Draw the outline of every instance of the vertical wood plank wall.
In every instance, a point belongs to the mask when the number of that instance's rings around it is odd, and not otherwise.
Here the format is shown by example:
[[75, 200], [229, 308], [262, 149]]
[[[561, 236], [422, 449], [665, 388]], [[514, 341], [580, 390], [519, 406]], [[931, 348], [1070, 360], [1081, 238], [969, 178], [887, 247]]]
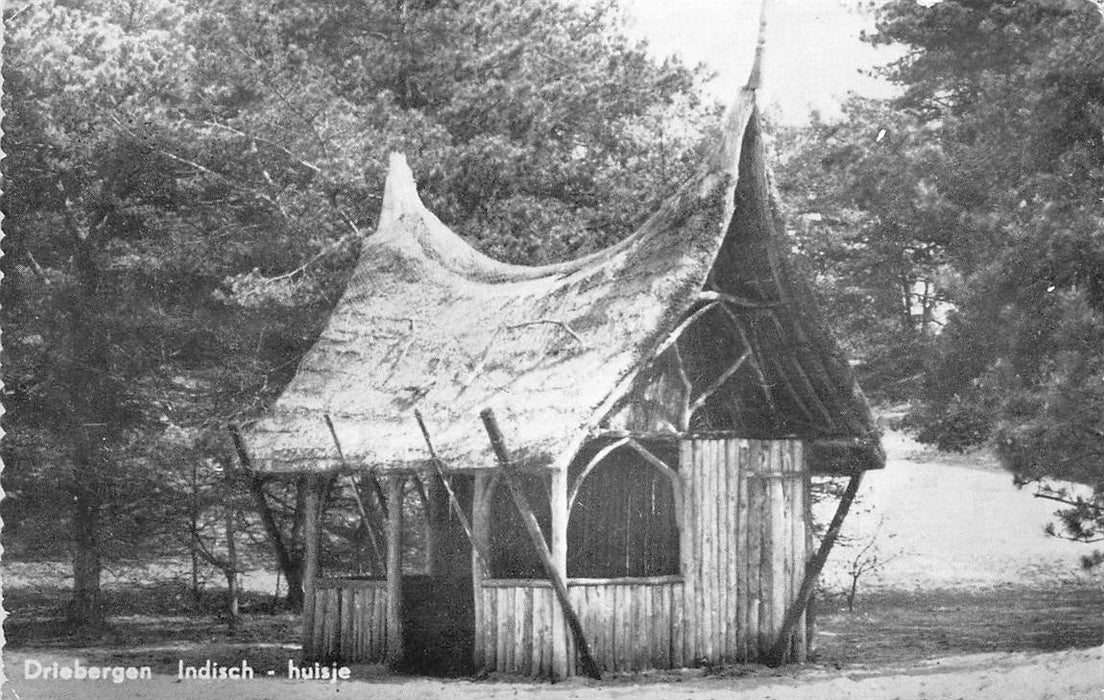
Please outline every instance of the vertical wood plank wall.
[[[629, 579], [575, 579], [568, 582], [569, 599], [578, 614], [592, 654], [603, 671], [625, 671], [684, 666], [679, 623], [683, 597], [680, 576]], [[550, 584], [540, 580], [500, 580], [485, 580], [480, 593], [485, 616], [485, 625], [476, 631], [475, 649], [481, 649], [486, 669], [548, 678], [553, 672], [552, 652], [553, 606], [558, 604]], [[574, 644], [568, 636], [569, 676], [576, 673]]]
[[[568, 593], [598, 664], [607, 672], [755, 661], [767, 653], [800, 586], [810, 550], [807, 479], [801, 441], [728, 439], [688, 439], [681, 443], [678, 469], [684, 494], [683, 520], [680, 532], [681, 576], [598, 580], [570, 579]], [[535, 676], [550, 675], [554, 595], [545, 581], [486, 580], [476, 592], [483, 619], [475, 633], [476, 656], [486, 669]], [[797, 625], [789, 660], [804, 662], [809, 645], [805, 619]], [[569, 646], [569, 673], [573, 673], [574, 652]]]
[[313, 630], [310, 637], [311, 651], [307, 658], [321, 660], [342, 660], [348, 662], [385, 661], [387, 649], [387, 599], [386, 580], [324, 579], [319, 581], [316, 589]]
[[[797, 440], [692, 439], [681, 442], [678, 470], [684, 498], [680, 537], [681, 575], [622, 579], [569, 579], [568, 591], [596, 660], [604, 671], [625, 671], [755, 661], [767, 653], [800, 586], [811, 547], [807, 483], [802, 444]], [[555, 596], [547, 580], [476, 580], [475, 658], [488, 670], [547, 677], [553, 673], [553, 638], [568, 639], [568, 673], [575, 673], [575, 652], [566, 629], [555, 635]], [[318, 580], [310, 636], [303, 639], [309, 658], [354, 661], [383, 661], [387, 650], [387, 592], [384, 580]], [[810, 643], [804, 618], [797, 625], [789, 660], [804, 661]]]
[[[680, 444], [680, 471], [685, 493], [684, 521], [680, 539], [682, 571], [685, 580], [683, 606], [685, 628], [683, 658], [710, 663], [755, 662], [769, 651], [788, 609], [798, 594], [809, 555], [808, 490], [802, 443], [796, 440], [692, 439]], [[800, 620], [789, 655], [791, 661], [805, 661], [808, 646], [805, 619]]]

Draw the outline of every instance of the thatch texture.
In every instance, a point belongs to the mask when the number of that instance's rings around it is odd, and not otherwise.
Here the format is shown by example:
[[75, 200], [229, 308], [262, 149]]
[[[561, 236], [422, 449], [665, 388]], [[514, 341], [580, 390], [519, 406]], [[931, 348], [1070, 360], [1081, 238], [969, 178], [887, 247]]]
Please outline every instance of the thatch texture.
[[[247, 434], [257, 468], [281, 472], [336, 469], [343, 466], [324, 416], [331, 416], [348, 468], [385, 470], [423, 467], [430, 456], [412, 411], [423, 413], [437, 452], [449, 469], [488, 468], [496, 464], [478, 412], [493, 407], [515, 460], [523, 467], [566, 466], [586, 438], [602, 428], [632, 427], [627, 412], [645, 396], [664, 396], [673, 381], [700, 394], [749, 349], [751, 357], [702, 403], [689, 426], [662, 419], [658, 428], [736, 431], [750, 437], [873, 438], [869, 411], [832, 339], [815, 312], [811, 294], [793, 272], [770, 190], [752, 91], [747, 89], [728, 115], [721, 142], [698, 173], [635, 234], [611, 248], [571, 262], [541, 267], [506, 265], [478, 253], [423, 207], [404, 158], [393, 155], [377, 232], [365, 240], [356, 271], [323, 332], [272, 411]], [[671, 358], [677, 351], [682, 361], [680, 370]]]

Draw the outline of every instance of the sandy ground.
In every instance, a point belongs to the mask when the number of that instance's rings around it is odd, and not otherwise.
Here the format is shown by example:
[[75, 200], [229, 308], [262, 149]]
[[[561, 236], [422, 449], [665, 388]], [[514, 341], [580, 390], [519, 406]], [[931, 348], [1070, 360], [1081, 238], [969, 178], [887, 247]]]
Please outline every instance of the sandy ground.
[[[988, 654], [957, 657], [900, 669], [852, 669], [840, 671], [811, 668], [771, 675], [754, 672], [744, 677], [704, 677], [700, 671], [687, 671], [677, 681], [614, 680], [597, 683], [577, 679], [555, 685], [530, 683], [428, 679], [320, 682], [267, 679], [248, 681], [179, 681], [169, 675], [114, 684], [108, 681], [17, 681], [6, 684], [4, 696], [18, 700], [46, 699], [151, 698], [262, 700], [270, 698], [301, 698], [305, 700], [348, 697], [383, 699], [398, 698], [472, 700], [528, 697], [568, 700], [605, 700], [639, 698], [646, 700], [703, 699], [730, 700], [947, 700], [958, 698], [985, 700], [1075, 700], [1104, 697], [1104, 647], [1047, 654]], [[46, 663], [55, 660], [71, 663], [71, 658], [46, 653], [22, 652], [5, 655], [5, 663], [15, 676], [27, 657]]]
[[[256, 700], [271, 698], [406, 698], [499, 699], [524, 697], [609, 700], [615, 698], [753, 700], [887, 700], [976, 698], [997, 700], [1104, 699], [1104, 646], [1100, 647], [1051, 653], [977, 654], [898, 666], [851, 666], [840, 669], [811, 666], [775, 671], [757, 668], [729, 670], [722, 676], [707, 676], [700, 670], [595, 682], [579, 679], [554, 685], [503, 680], [478, 681], [386, 677], [366, 668], [353, 667], [351, 680], [335, 683], [286, 680], [287, 668], [259, 669], [254, 681], [180, 681], [171, 675], [155, 675], [151, 680], [111, 681], [23, 680], [25, 662], [72, 664], [75, 652], [55, 649], [25, 649], [4, 653], [5, 673], [13, 679], [4, 686], [3, 697], [18, 700], [80, 698], [159, 698]], [[1045, 536], [1043, 526], [1052, 519], [1054, 505], [1013, 487], [1010, 476], [984, 455], [953, 457], [928, 453], [902, 435], [890, 433], [885, 441], [890, 461], [885, 470], [868, 474], [855, 509], [844, 528], [845, 544], [835, 550], [824, 575], [828, 589], [841, 589], [847, 584], [849, 563], [857, 557], [878, 556], [879, 565], [860, 580], [861, 591], [960, 589], [980, 591], [1007, 584], [1044, 586], [1071, 581], [1101, 581], [1081, 571], [1077, 560], [1092, 547]]]
[[[1011, 584], [1048, 584], [1090, 579], [1080, 568], [1080, 557], [1092, 553], [1093, 545], [1047, 536], [1043, 530], [1059, 504], [1034, 497], [1031, 487], [1020, 489], [1013, 485], [1011, 476], [989, 454], [947, 455], [925, 449], [901, 433], [889, 432], [882, 440], [887, 452], [887, 468], [866, 473], [857, 499], [840, 535], [844, 545], [834, 550], [821, 578], [827, 588], [839, 589], [847, 582], [849, 565], [869, 541], [875, 544], [863, 557], [877, 555], [880, 565], [860, 580], [863, 590], [888, 589], [903, 590], [951, 588], [976, 589]], [[821, 520], [826, 523], [835, 507], [835, 500], [817, 510]]]

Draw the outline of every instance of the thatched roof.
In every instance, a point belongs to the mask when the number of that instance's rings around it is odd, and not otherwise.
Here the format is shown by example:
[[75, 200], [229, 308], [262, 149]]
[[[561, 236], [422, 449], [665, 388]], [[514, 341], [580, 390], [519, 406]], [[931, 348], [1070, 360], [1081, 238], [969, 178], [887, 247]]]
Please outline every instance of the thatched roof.
[[[570, 262], [537, 267], [503, 264], [477, 252], [422, 205], [405, 158], [393, 155], [377, 232], [364, 240], [358, 266], [325, 329], [270, 413], [248, 432], [246, 440], [258, 469], [281, 472], [350, 468], [387, 470], [424, 467], [430, 455], [412, 411], [421, 410], [439, 457], [452, 469], [493, 467], [495, 461], [478, 413], [493, 407], [515, 460], [523, 467], [566, 466], [582, 443], [603, 429], [632, 424], [625, 416], [635, 402], [655, 393], [678, 371], [700, 392], [747, 352], [749, 356], [713, 393], [689, 425], [658, 421], [659, 431], [723, 430], [745, 436], [859, 440], [876, 447], [876, 435], [866, 403], [803, 282], [792, 268], [769, 182], [752, 91], [748, 88], [728, 114], [720, 143], [698, 172], [636, 234], [605, 250]], [[345, 459], [340, 457], [325, 417], [330, 416]], [[878, 466], [868, 460], [857, 468]]]

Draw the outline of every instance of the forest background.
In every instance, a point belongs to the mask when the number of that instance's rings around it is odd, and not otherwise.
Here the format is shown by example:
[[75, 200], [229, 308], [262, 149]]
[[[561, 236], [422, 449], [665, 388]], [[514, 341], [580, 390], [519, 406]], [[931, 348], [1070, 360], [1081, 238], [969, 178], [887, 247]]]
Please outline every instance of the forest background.
[[[585, 6], [545, 0], [336, 0], [324, 4], [257, 0], [37, 0], [4, 5], [3, 284], [4, 557], [72, 561], [71, 622], [95, 625], [103, 618], [101, 582], [105, 565], [191, 556], [195, 579], [219, 571], [231, 586], [248, 567], [277, 567], [286, 578], [290, 607], [300, 604], [302, 484], [243, 471], [227, 428], [251, 420], [273, 401], [322, 327], [378, 217], [387, 152], [406, 152], [428, 207], [486, 254], [515, 263], [543, 264], [591, 252], [628, 235], [686, 178], [720, 120], [722, 108], [705, 95], [706, 69], [655, 58], [623, 34], [616, 1]], [[1104, 517], [1104, 21], [1094, 3], [1072, 0], [893, 0], [877, 6], [877, 28], [866, 41], [900, 46], [903, 56], [882, 70], [904, 90], [893, 99], [852, 98], [837, 119], [770, 127], [776, 175], [795, 251], [816, 281], [822, 305], [872, 398], [912, 406], [904, 425], [944, 450], [993, 446], [1012, 476], [1062, 507], [1055, 533], [1091, 542], [1101, 538]], [[327, 546], [337, 554], [371, 525], [328, 518]], [[1047, 485], [1054, 479], [1088, 484], [1090, 499]]]

